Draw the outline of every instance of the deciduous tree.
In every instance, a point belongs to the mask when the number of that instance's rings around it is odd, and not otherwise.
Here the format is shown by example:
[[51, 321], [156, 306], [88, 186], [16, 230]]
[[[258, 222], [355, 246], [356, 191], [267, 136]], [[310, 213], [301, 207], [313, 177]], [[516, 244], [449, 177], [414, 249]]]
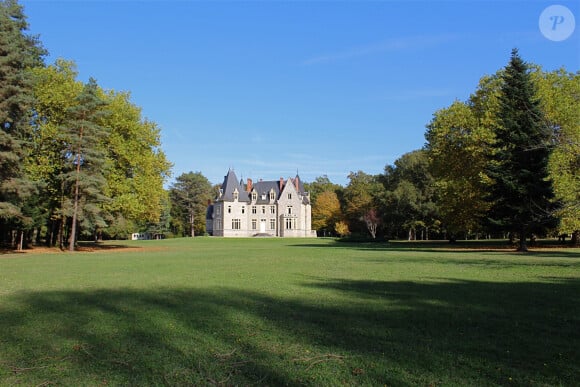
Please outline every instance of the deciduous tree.
[[[543, 72], [538, 68], [530, 74], [538, 87], [538, 94], [541, 98], [540, 106], [545, 114], [548, 124], [554, 132], [554, 148], [550, 156], [549, 167], [550, 176], [553, 182], [556, 200], [560, 201], [563, 207], [556, 213], [560, 219], [560, 233], [573, 233], [580, 234], [580, 72], [570, 73], [562, 69], [550, 72]], [[580, 242], [577, 238], [576, 243]]]
[[341, 211], [339, 199], [335, 191], [325, 191], [318, 194], [316, 201], [312, 207], [312, 228], [319, 231], [330, 231], [334, 230], [335, 223], [341, 220]]

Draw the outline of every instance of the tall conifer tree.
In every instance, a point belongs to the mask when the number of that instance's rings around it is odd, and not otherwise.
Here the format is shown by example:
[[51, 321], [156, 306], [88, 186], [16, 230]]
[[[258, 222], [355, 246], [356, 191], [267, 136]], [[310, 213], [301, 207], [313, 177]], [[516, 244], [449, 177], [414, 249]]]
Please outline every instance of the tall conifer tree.
[[27, 180], [23, 171], [23, 161], [25, 154], [27, 134], [30, 128], [29, 120], [33, 100], [32, 96], [31, 79], [27, 70], [35, 66], [42, 65], [42, 59], [44, 52], [36, 38], [25, 34], [28, 27], [22, 8], [15, 0], [0, 0], [0, 241], [6, 240], [12, 228], [22, 231], [26, 219], [26, 213], [21, 210], [26, 199], [34, 189], [33, 184]]
[[544, 230], [555, 225], [552, 183], [548, 174], [548, 162], [551, 149], [552, 131], [545, 119], [539, 104], [527, 64], [519, 57], [517, 49], [513, 49], [509, 63], [504, 71], [500, 99], [499, 124], [495, 131], [494, 151], [487, 172], [493, 182], [490, 193], [491, 209], [489, 213], [489, 222], [505, 231], [515, 232], [519, 235], [520, 243], [518, 250], [527, 251], [526, 239], [531, 233]]
[[80, 222], [84, 227], [85, 231], [92, 228], [106, 226], [102, 216], [102, 209], [99, 204], [107, 199], [103, 192], [105, 184], [105, 153], [103, 149], [103, 144], [108, 131], [98, 123], [102, 115], [106, 114], [105, 103], [98, 94], [98, 86], [95, 80], [91, 78], [76, 99], [77, 104], [68, 109], [68, 119], [61, 129], [61, 135], [64, 143], [68, 145], [64, 151], [64, 156], [68, 162], [68, 169], [64, 170], [62, 178], [64, 190], [63, 195], [65, 202], [62, 207], [71, 220], [71, 225], [69, 239], [69, 250], [74, 252], [78, 226]]

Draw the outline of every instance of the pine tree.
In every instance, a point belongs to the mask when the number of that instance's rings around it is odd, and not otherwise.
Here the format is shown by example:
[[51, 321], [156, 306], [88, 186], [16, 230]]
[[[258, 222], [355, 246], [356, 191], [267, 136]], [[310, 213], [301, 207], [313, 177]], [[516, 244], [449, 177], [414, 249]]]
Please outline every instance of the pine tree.
[[505, 231], [518, 233], [520, 240], [519, 251], [527, 251], [526, 238], [535, 232], [541, 232], [555, 225], [556, 220], [553, 214], [555, 209], [553, 188], [548, 173], [548, 162], [551, 149], [552, 130], [547, 124], [539, 104], [527, 64], [519, 57], [518, 51], [513, 49], [509, 63], [506, 67], [503, 75], [500, 99], [499, 124], [495, 131], [494, 151], [487, 172], [493, 182], [490, 191], [491, 208], [489, 214], [491, 224]]
[[45, 53], [35, 37], [25, 35], [28, 25], [21, 6], [14, 0], [0, 0], [0, 241], [6, 241], [13, 229], [17, 229], [21, 232], [29, 220], [26, 213], [21, 210], [25, 201], [34, 190], [34, 185], [26, 178], [22, 168], [25, 155], [27, 135], [30, 127], [30, 116], [33, 99], [32, 95], [31, 80], [28, 70], [33, 67], [42, 65], [42, 58]]
[[67, 144], [63, 155], [67, 161], [68, 169], [64, 170], [61, 178], [64, 186], [62, 211], [71, 218], [69, 238], [69, 250], [74, 252], [77, 235], [77, 228], [80, 224], [84, 230], [88, 231], [96, 227], [105, 227], [106, 224], [102, 216], [102, 209], [100, 204], [107, 199], [103, 192], [105, 185], [105, 153], [102, 146], [107, 135], [107, 129], [97, 124], [102, 116], [106, 114], [105, 103], [98, 94], [98, 86], [95, 80], [91, 78], [76, 99], [77, 104], [68, 109], [68, 118], [66, 123], [61, 129], [62, 142]]

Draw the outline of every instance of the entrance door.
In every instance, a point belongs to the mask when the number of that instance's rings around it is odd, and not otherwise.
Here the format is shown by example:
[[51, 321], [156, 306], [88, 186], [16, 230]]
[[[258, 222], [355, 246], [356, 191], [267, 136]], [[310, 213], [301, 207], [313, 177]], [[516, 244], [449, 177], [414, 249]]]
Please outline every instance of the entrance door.
[[265, 233], [266, 231], [266, 220], [262, 219], [260, 222], [260, 233]]

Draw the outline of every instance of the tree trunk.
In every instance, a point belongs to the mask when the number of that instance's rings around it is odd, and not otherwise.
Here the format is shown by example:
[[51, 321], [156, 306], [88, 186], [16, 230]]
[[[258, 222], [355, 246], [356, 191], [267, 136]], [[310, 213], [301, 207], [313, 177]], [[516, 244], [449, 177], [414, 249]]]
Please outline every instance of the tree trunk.
[[190, 234], [192, 238], [195, 236], [194, 225], [194, 212], [192, 208], [190, 211]]
[[73, 252], [75, 250], [76, 238], [77, 219], [78, 215], [79, 195], [79, 189], [80, 181], [79, 181], [81, 165], [81, 155], [82, 149], [83, 129], [84, 129], [81, 125], [79, 137], [79, 142], [76, 159], [77, 163], [76, 168], [76, 174], [75, 187], [73, 207], [73, 214], [72, 219], [71, 232], [69, 244], [69, 251]]
[[522, 252], [527, 252], [528, 250], [526, 240], [526, 232], [525, 228], [522, 227], [520, 234], [519, 246], [517, 250], [517, 251]]

